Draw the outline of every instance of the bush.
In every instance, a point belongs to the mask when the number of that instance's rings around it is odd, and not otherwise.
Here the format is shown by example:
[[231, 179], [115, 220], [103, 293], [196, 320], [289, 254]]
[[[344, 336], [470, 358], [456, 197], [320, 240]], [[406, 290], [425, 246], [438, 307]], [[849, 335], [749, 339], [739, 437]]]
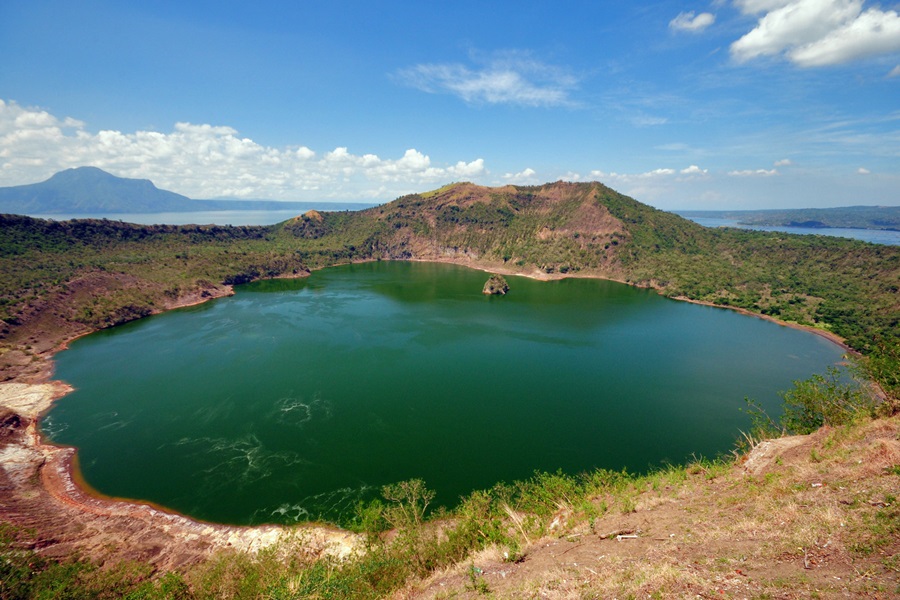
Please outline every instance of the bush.
[[760, 406], [750, 399], [746, 400], [749, 406], [748, 412], [753, 422], [751, 437], [755, 439], [765, 439], [787, 434], [802, 435], [811, 433], [823, 426], [836, 426], [847, 425], [866, 417], [874, 417], [877, 404], [873, 396], [869, 393], [856, 381], [847, 381], [838, 368], [830, 367], [826, 374], [817, 374], [807, 380], [795, 381], [792, 389], [782, 393], [783, 405], [783, 413], [776, 422]]

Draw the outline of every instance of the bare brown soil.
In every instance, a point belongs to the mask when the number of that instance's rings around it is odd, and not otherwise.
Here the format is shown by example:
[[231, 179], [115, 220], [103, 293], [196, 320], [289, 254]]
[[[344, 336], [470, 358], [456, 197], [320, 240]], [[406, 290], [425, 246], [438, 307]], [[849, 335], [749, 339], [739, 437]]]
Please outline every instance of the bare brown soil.
[[603, 598], [897, 598], [900, 594], [900, 509], [896, 503], [900, 490], [900, 418], [872, 422], [854, 430], [825, 428], [812, 435], [770, 440], [759, 445], [739, 464], [716, 473], [697, 467], [684, 482], [659, 478], [640, 491], [635, 504], [622, 510], [611, 498], [595, 498], [592, 503], [612, 507], [604, 516], [592, 520], [575, 516], [571, 506], [561, 506], [546, 537], [526, 543], [522, 557], [507, 558], [502, 548], [489, 548], [473, 558], [405, 588], [393, 596], [398, 599], [479, 598], [542, 598], [546, 599]]

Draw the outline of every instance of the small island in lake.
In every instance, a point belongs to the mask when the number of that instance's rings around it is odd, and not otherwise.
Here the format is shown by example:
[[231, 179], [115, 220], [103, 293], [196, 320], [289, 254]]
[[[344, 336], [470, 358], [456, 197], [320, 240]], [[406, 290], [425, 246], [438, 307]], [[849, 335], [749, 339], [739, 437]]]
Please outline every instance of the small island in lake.
[[485, 284], [483, 288], [483, 294], [488, 295], [505, 295], [509, 290], [509, 285], [503, 276], [495, 274], [492, 274], [491, 276]]

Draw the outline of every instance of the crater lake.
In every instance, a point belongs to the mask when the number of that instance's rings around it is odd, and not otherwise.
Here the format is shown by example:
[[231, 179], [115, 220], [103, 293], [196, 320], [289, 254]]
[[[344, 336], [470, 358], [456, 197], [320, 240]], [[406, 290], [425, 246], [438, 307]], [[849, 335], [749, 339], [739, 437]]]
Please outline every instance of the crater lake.
[[600, 468], [635, 471], [731, 451], [741, 431], [750, 429], [744, 397], [753, 398], [774, 416], [780, 412], [779, 391], [841, 362], [843, 349], [822, 337], [727, 310], [668, 300], [649, 290], [603, 280], [573, 278], [547, 282], [509, 276], [510, 293], [501, 297], [481, 294], [489, 274], [453, 265], [407, 262], [372, 262], [324, 269], [305, 279], [263, 281], [237, 287], [234, 296], [136, 321], [81, 338], [56, 356], [56, 377], [75, 386], [75, 391], [57, 402], [41, 423], [44, 433], [55, 443], [77, 446], [83, 480], [103, 495], [150, 501], [198, 519], [233, 524], [286, 523], [309, 520], [346, 521], [359, 501], [377, 497], [382, 485], [418, 477], [437, 493], [436, 504], [451, 506], [470, 491], [529, 477], [537, 470], [575, 473]]

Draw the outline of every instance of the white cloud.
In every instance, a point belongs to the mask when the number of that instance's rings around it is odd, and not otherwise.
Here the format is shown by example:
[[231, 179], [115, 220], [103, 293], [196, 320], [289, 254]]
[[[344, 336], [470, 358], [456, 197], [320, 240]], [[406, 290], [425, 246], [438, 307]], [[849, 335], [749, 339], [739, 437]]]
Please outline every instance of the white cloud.
[[14, 102], [0, 101], [0, 186], [18, 185], [43, 180], [59, 170], [86, 165], [97, 166], [119, 176], [151, 179], [157, 186], [197, 198], [228, 197], [268, 198], [282, 200], [360, 199], [375, 200], [389, 199], [430, 185], [480, 177], [488, 174], [483, 159], [461, 161], [449, 166], [435, 166], [428, 155], [414, 149], [409, 149], [398, 159], [383, 159], [374, 154], [355, 155], [345, 147], [338, 147], [319, 158], [316, 152], [305, 146], [278, 148], [264, 146], [244, 137], [231, 127], [205, 124], [176, 123], [172, 132], [140, 131], [130, 133], [108, 130], [90, 133], [82, 122], [72, 119], [60, 119], [43, 110], [23, 107]]
[[679, 142], [674, 142], [655, 146], [655, 149], [677, 152], [684, 152], [690, 149], [689, 145]]
[[698, 33], [703, 31], [715, 22], [715, 15], [706, 12], [695, 15], [694, 11], [682, 12], [669, 23], [670, 28], [677, 31], [685, 31], [694, 33]]
[[773, 166], [777, 167], [790, 166], [794, 163], [789, 159], [782, 159], [780, 160], [775, 161]]
[[639, 115], [632, 118], [631, 121], [636, 127], [645, 127], [663, 125], [667, 123], [668, 119], [664, 117], [658, 117], [646, 115]]
[[894, 11], [883, 12], [877, 9], [870, 9], [863, 13], [856, 19], [815, 42], [795, 49], [789, 53], [789, 57], [800, 66], [811, 67], [839, 64], [866, 57], [900, 51], [900, 15]]
[[890, 78], [896, 77], [900, 76], [900, 65], [896, 65], [888, 74], [887, 77]]
[[536, 171], [529, 167], [520, 172], [514, 174], [510, 173], [503, 174], [503, 179], [509, 183], [518, 184], [528, 184], [536, 182]]
[[745, 14], [757, 14], [761, 12], [767, 12], [791, 4], [792, 0], [734, 0], [734, 4]]
[[778, 171], [775, 169], [768, 170], [762, 169], [755, 170], [738, 170], [732, 171], [727, 174], [730, 176], [747, 177], [758, 176], [768, 177], [778, 175]]
[[816, 67], [840, 64], [872, 56], [900, 51], [900, 18], [896, 11], [873, 8], [863, 11], [864, 0], [736, 0], [735, 4], [746, 14], [762, 14], [755, 28], [731, 45], [731, 54], [736, 60], [743, 62], [763, 56], [784, 55], [800, 67]]
[[871, 171], [863, 167], [860, 167], [857, 171], [858, 174], [863, 175], [867, 175], [871, 173]]
[[680, 177], [676, 179], [683, 180], [688, 180], [696, 176], [703, 176], [708, 175], [708, 169], [703, 169], [696, 165], [691, 165], [687, 167], [679, 170], [671, 168], [659, 168], [641, 173], [626, 174], [613, 172], [608, 173], [600, 170], [592, 170], [589, 175], [595, 179], [612, 181], [626, 183], [644, 180], [648, 180], [668, 178], [678, 175], [689, 176], [684, 178]]
[[533, 107], [576, 106], [569, 93], [577, 87], [578, 80], [564, 69], [534, 60], [527, 55], [519, 53], [497, 54], [483, 65], [473, 68], [460, 64], [420, 64], [397, 72], [396, 78], [405, 84], [428, 93], [448, 93], [458, 96], [468, 103], [509, 104]]

